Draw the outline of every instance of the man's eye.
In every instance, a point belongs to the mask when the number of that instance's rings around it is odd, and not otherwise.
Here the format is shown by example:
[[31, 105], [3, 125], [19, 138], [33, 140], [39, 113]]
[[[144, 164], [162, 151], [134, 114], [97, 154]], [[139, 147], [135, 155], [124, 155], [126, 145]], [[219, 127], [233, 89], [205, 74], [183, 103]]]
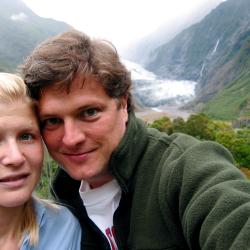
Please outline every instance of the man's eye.
[[82, 114], [83, 116], [89, 118], [87, 117], [92, 117], [97, 115], [99, 111], [98, 109], [94, 108], [90, 108], [85, 110], [82, 112]]
[[57, 125], [60, 124], [61, 120], [58, 118], [49, 118], [42, 121], [42, 128], [47, 127], [52, 127]]

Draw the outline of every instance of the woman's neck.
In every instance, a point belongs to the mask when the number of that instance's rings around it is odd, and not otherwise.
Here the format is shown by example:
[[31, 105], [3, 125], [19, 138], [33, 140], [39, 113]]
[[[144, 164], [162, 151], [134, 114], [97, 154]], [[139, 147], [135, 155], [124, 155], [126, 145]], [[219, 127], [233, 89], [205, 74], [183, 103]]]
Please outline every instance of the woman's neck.
[[10, 208], [0, 207], [0, 242], [1, 250], [4, 249], [11, 249], [15, 250], [18, 249], [18, 244], [17, 240], [15, 236], [15, 232], [18, 227], [18, 223], [20, 222], [21, 215], [22, 217], [23, 206], [20, 207], [12, 208]]

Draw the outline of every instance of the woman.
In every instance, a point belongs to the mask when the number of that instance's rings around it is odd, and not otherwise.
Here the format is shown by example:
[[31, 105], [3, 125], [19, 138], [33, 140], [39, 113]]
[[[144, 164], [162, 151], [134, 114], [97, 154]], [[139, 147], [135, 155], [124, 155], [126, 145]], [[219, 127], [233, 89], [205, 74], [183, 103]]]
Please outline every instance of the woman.
[[35, 105], [28, 96], [26, 92], [26, 87], [22, 79], [15, 75], [6, 73], [0, 73], [0, 249], [23, 250], [29, 249], [38, 250], [54, 250], [58, 249], [63, 250], [75, 250], [80, 249], [81, 230], [78, 222], [68, 209], [63, 207], [51, 204], [33, 197], [32, 194], [39, 180], [43, 161], [43, 147], [35, 111]]

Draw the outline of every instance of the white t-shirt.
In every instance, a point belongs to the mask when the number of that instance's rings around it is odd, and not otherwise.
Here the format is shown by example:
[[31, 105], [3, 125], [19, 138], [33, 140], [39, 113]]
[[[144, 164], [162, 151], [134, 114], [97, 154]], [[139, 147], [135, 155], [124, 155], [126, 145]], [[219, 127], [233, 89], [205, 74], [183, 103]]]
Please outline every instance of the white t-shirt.
[[88, 183], [82, 180], [79, 192], [82, 200], [87, 211], [89, 217], [97, 226], [103, 233], [107, 238], [110, 244], [112, 250], [118, 250], [115, 240], [114, 235], [115, 234], [113, 224], [113, 216], [119, 204], [121, 196], [121, 189], [116, 180], [115, 179], [97, 188], [91, 189]]

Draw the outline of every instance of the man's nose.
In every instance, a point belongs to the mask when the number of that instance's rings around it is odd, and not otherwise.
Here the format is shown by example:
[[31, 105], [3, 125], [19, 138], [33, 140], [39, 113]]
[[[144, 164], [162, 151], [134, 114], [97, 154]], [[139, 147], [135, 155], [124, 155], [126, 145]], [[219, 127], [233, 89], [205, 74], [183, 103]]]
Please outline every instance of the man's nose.
[[[1, 163], [6, 166], [18, 166], [22, 165], [25, 161], [25, 157], [21, 149], [21, 148], [15, 140], [12, 140], [3, 145], [4, 149], [3, 148], [3, 153], [4, 154], [0, 153], [0, 158], [2, 158]], [[2, 149], [1, 150], [2, 152]]]
[[64, 121], [64, 131], [63, 140], [62, 140], [64, 145], [69, 147], [73, 147], [85, 141], [86, 138], [83, 127], [80, 123], [80, 121], [68, 120], [69, 121]]

